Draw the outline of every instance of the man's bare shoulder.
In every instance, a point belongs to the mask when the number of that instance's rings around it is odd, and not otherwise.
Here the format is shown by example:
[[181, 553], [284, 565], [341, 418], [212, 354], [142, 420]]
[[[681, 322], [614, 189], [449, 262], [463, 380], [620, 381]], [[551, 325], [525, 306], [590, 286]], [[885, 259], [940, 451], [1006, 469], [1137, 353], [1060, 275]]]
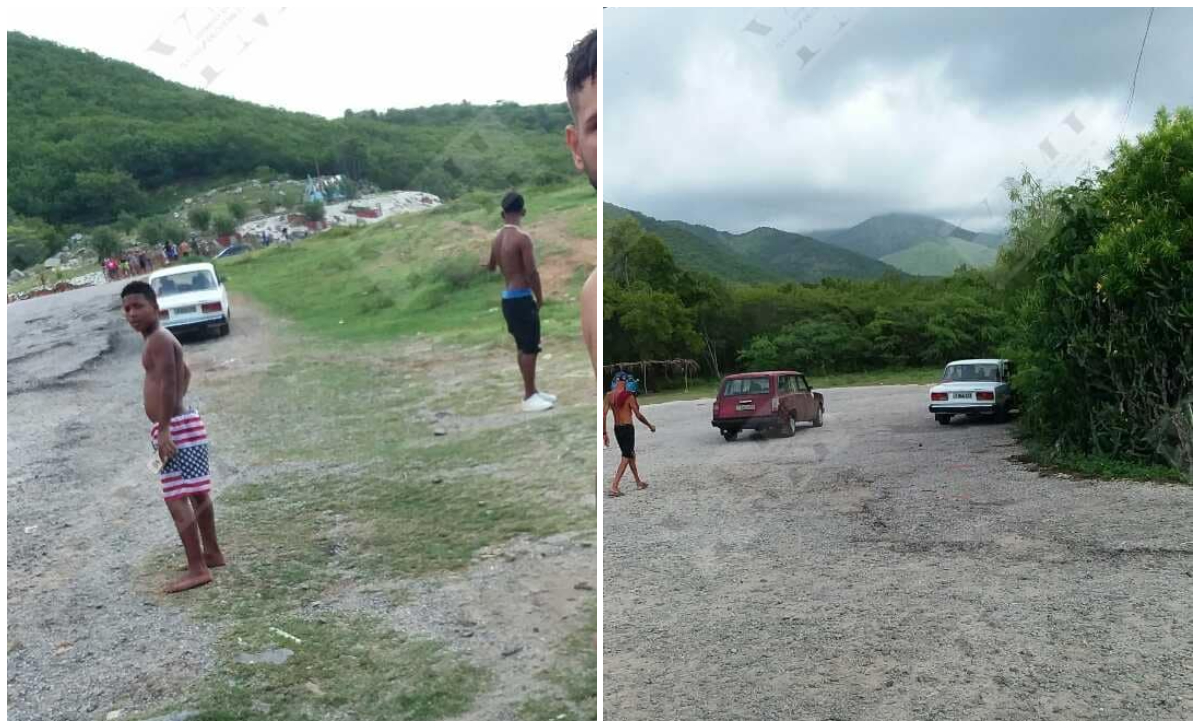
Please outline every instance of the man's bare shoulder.
[[168, 330], [160, 327], [146, 339], [146, 344], [145, 348], [152, 356], [165, 355], [170, 354], [176, 350], [182, 350], [182, 346], [174, 335]]

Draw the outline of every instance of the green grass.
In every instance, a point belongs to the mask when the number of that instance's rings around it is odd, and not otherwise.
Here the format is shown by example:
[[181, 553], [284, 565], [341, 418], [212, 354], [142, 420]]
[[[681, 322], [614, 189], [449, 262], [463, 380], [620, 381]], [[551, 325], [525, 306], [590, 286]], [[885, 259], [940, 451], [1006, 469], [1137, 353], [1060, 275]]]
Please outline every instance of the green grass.
[[1028, 454], [1023, 460], [1037, 464], [1041, 469], [1072, 475], [1103, 480], [1130, 480], [1148, 482], [1163, 482], [1191, 484], [1191, 474], [1169, 466], [1148, 464], [1123, 460], [1107, 456], [1068, 452], [1064, 453], [1055, 453], [1039, 448], [1027, 439], [1024, 443]]
[[957, 268], [962, 265], [978, 268], [986, 268], [994, 264], [997, 252], [995, 248], [991, 248], [977, 243], [956, 238], [937, 238], [919, 242], [908, 248], [882, 257], [880, 260], [913, 275], [930, 276], [948, 276]]
[[[943, 371], [943, 367], [915, 367], [907, 368], [827, 375], [805, 374], [809, 384], [816, 390], [840, 387], [915, 384], [931, 384], [939, 381]], [[715, 397], [720, 381], [714, 378], [690, 379], [686, 393], [682, 388], [656, 391], [639, 397], [641, 404], [656, 404], [674, 401], [702, 399], [711, 399]]]
[[[218, 264], [231, 289], [248, 293], [278, 315], [297, 321], [307, 330], [325, 337], [358, 342], [387, 340], [401, 336], [438, 335], [452, 343], [469, 345], [502, 339], [506, 331], [499, 309], [499, 293], [504, 283], [498, 274], [490, 274], [478, 264], [500, 222], [495, 211], [499, 194], [474, 193], [430, 211], [397, 216], [392, 220], [360, 228], [336, 228], [292, 246], [276, 246]], [[578, 185], [526, 192], [530, 211], [524, 226], [546, 225], [572, 232], [594, 228], [595, 200], [590, 186]], [[542, 326], [545, 337], [574, 335], [578, 328], [578, 304], [549, 294], [542, 310]], [[563, 243], [553, 239], [537, 243], [552, 253]]]
[[[197, 710], [190, 720], [335, 720], [433, 720], [456, 716], [469, 709], [475, 696], [488, 687], [488, 675], [433, 641], [397, 633], [368, 618], [332, 617], [305, 619], [294, 617], [270, 618], [244, 619], [223, 635], [217, 675], [188, 690], [188, 697], [136, 717], [152, 718], [180, 710]], [[237, 656], [282, 648], [294, 652], [283, 664], [247, 664], [236, 661]], [[300, 640], [299, 644], [270, 630], [272, 626]]]
[[[231, 559], [210, 586], [169, 597], [149, 595], [183, 566], [176, 543], [152, 555], [140, 568], [139, 582], [147, 597], [184, 608], [221, 629], [219, 670], [203, 678], [180, 708], [204, 710], [201, 718], [319, 718], [428, 719], [460, 715], [485, 688], [489, 677], [434, 642], [408, 640], [380, 625], [329, 611], [325, 623], [314, 622], [313, 602], [335, 603], [341, 594], [372, 591], [394, 605], [412, 599], [405, 580], [462, 570], [479, 549], [525, 534], [537, 537], [595, 527], [591, 498], [595, 467], [592, 408], [566, 391], [554, 416], [522, 418], [516, 411], [516, 371], [500, 316], [484, 307], [497, 305], [499, 279], [480, 284], [456, 266], [454, 230], [475, 230], [449, 209], [416, 214], [394, 226], [334, 231], [293, 247], [260, 250], [219, 265], [235, 290], [248, 293], [288, 319], [264, 330], [265, 368], [249, 375], [210, 376], [203, 391], [221, 422], [229, 447], [236, 447], [238, 466], [256, 473], [255, 480], [219, 490], [215, 508], [223, 548]], [[418, 324], [396, 317], [391, 305], [363, 310], [355, 324], [330, 326], [327, 306], [349, 306], [355, 296], [397, 295], [404, 306], [439, 284], [445, 296], [430, 309], [409, 308], [425, 336], [405, 338]], [[589, 370], [574, 319], [545, 327], [556, 371]], [[580, 213], [577, 189], [541, 194], [548, 221], [561, 226]], [[273, 645], [298, 651], [286, 665], [246, 666], [232, 661], [236, 655]], [[556, 700], [565, 696], [578, 714], [576, 674], [573, 663], [547, 679]], [[302, 638], [304, 651], [270, 636], [273, 625]], [[477, 213], [468, 201], [457, 208], [468, 219]], [[445, 436], [433, 435], [435, 423], [448, 424]]]

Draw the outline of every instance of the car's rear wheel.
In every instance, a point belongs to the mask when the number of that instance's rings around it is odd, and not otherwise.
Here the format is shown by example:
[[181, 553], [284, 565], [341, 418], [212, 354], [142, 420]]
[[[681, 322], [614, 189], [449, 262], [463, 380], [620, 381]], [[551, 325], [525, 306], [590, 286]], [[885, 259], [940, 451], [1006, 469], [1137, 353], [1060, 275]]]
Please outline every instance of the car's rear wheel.
[[796, 429], [796, 422], [794, 416], [794, 414], [789, 412], [780, 430], [780, 434], [785, 437], [791, 437], [795, 435]]
[[952, 415], [948, 414], [936, 414], [935, 418], [938, 424], [944, 425], [948, 425], [952, 419]]
[[818, 409], [816, 415], [812, 421], [812, 427], [819, 427], [823, 426], [823, 404], [818, 406]]
[[1007, 422], [1009, 416], [1007, 408], [1005, 407], [994, 412], [992, 418], [994, 422], [999, 423], [1003, 423]]
[[729, 442], [735, 441], [738, 437], [739, 431], [735, 430], [721, 430], [721, 433], [725, 440]]

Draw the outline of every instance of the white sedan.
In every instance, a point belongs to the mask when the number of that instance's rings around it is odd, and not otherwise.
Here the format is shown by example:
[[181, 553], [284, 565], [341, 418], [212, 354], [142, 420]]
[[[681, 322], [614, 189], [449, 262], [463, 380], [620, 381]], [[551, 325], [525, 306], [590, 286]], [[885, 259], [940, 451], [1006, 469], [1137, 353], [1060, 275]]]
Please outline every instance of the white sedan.
[[149, 283], [155, 292], [160, 313], [160, 323], [173, 333], [201, 330], [210, 331], [215, 330], [221, 335], [228, 335], [231, 315], [227, 291], [211, 263], [195, 263], [167, 268], [151, 273]]
[[949, 424], [955, 413], [970, 416], [988, 415], [998, 422], [1006, 420], [1010, 411], [1016, 407], [1015, 399], [1010, 382], [1014, 367], [1009, 359], [971, 359], [954, 361], [946, 364], [941, 383], [930, 389], [929, 411], [934, 414], [938, 424]]

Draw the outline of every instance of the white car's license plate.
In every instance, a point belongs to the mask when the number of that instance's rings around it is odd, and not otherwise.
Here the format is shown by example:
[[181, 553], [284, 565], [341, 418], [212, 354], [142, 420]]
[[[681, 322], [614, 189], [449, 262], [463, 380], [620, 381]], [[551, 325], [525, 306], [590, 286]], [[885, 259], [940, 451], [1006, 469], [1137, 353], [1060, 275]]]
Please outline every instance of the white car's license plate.
[[746, 404], [738, 404], [736, 408], [738, 412], [739, 411], [751, 411], [755, 410], [755, 405], [752, 403], [748, 403]]
[[973, 397], [972, 393], [968, 392], [961, 392], [957, 393], [954, 393], [953, 396], [954, 399], [972, 399]]
[[186, 314], [195, 313], [198, 309], [194, 306], [187, 306], [185, 307], [180, 307], [172, 309], [172, 313], [177, 314]]

